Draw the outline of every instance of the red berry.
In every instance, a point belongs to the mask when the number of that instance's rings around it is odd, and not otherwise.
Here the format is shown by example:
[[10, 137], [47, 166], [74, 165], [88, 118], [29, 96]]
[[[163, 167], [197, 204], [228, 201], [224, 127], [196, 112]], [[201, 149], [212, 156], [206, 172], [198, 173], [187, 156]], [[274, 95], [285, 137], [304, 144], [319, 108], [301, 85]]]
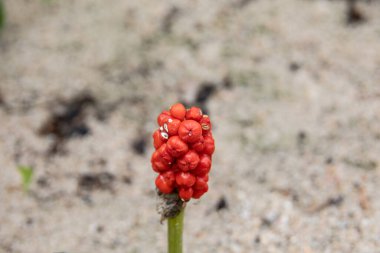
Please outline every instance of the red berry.
[[202, 112], [200, 108], [196, 107], [191, 107], [188, 111], [187, 109], [186, 115], [186, 119], [189, 120], [193, 120], [198, 121], [202, 119]]
[[202, 176], [198, 176], [197, 178], [200, 178], [206, 182], [210, 181], [209, 180], [209, 178], [208, 174], [206, 174]]
[[167, 149], [168, 153], [172, 155], [174, 157], [179, 157], [183, 155], [188, 152], [188, 147], [186, 143], [183, 141], [177, 136], [172, 136], [174, 137], [170, 137], [166, 145], [167, 145]]
[[203, 153], [204, 153], [211, 156], [214, 152], [215, 148], [214, 139], [213, 140], [212, 136], [205, 136], [204, 139], [204, 146]]
[[209, 190], [194, 190], [192, 196], [192, 198], [197, 199], [198, 199], [208, 191]]
[[172, 159], [167, 156], [167, 154], [162, 151], [159, 150], [164, 148], [166, 144], [163, 144], [160, 148], [160, 149], [155, 151], [152, 155], [151, 159], [152, 167], [154, 171], [159, 172], [165, 171], [170, 169], [170, 161], [164, 159]]
[[166, 171], [170, 169], [170, 166], [166, 163], [162, 162], [164, 161], [159, 160], [157, 161], [153, 161], [152, 163], [152, 167], [155, 172], [162, 172]]
[[203, 154], [200, 156], [200, 160], [196, 169], [194, 169], [192, 173], [197, 176], [204, 176], [208, 173], [209, 173], [211, 166], [211, 160], [209, 156], [205, 154]]
[[200, 153], [203, 151], [204, 147], [204, 137], [202, 136], [201, 135], [199, 141], [196, 142], [191, 145], [191, 148], [197, 152]]
[[194, 177], [191, 173], [185, 172], [180, 172], [176, 174], [176, 182], [178, 186], [190, 187], [194, 184], [196, 180], [195, 175]]
[[153, 134], [153, 144], [155, 148], [156, 149], [157, 149], [164, 143], [163, 139], [159, 130], [156, 130]]
[[205, 181], [202, 177], [198, 177], [197, 176], [196, 181], [192, 188], [195, 190], [208, 190], [208, 186], [207, 181]]
[[163, 144], [163, 146], [162, 144], [158, 150], [157, 150], [159, 154], [159, 156], [163, 161], [168, 163], [169, 164], [173, 162], [173, 158], [169, 153], [167, 148], [167, 144]]
[[203, 131], [203, 135], [204, 135], [210, 131], [211, 131], [212, 125], [211, 127], [211, 122], [208, 116], [209, 115], [203, 115], [202, 120], [201, 118], [199, 122], [201, 125], [201, 127]]
[[186, 120], [182, 122], [178, 130], [178, 134], [181, 138], [183, 140], [186, 142], [190, 143], [194, 143], [198, 141], [199, 141], [200, 137], [202, 134], [202, 130], [201, 125], [197, 122], [193, 120]]
[[186, 113], [186, 109], [183, 104], [179, 103], [176, 104], [175, 104], [170, 108], [170, 112], [172, 116], [180, 120], [183, 120], [185, 117]]
[[185, 201], [189, 201], [191, 198], [193, 194], [193, 189], [191, 188], [187, 188], [181, 187], [179, 190], [179, 195], [181, 199]]
[[179, 159], [177, 161], [178, 167], [183, 171], [187, 171], [192, 170], [196, 168], [200, 160], [198, 155], [195, 151], [191, 150], [189, 150], [186, 154]]
[[169, 111], [162, 111], [162, 113], [158, 116], [157, 121], [158, 125], [161, 126], [168, 120], [171, 116]]
[[172, 192], [174, 188], [174, 176], [173, 172], [169, 171], [158, 175], [155, 181], [156, 187], [163, 193], [168, 194]]
[[151, 157], [151, 161], [153, 164], [154, 161], [158, 161], [160, 157], [159, 158], [159, 153], [160, 152], [157, 151], [153, 152], [153, 153]]
[[172, 171], [168, 171], [160, 174], [166, 179], [164, 180], [167, 180], [170, 184], [170, 185], [174, 186], [175, 184], [175, 173]]
[[172, 136], [177, 135], [179, 127], [181, 123], [181, 121], [177, 119], [175, 119], [169, 118], [166, 123], [164, 123], [163, 127], [167, 132], [170, 135], [168, 136]]

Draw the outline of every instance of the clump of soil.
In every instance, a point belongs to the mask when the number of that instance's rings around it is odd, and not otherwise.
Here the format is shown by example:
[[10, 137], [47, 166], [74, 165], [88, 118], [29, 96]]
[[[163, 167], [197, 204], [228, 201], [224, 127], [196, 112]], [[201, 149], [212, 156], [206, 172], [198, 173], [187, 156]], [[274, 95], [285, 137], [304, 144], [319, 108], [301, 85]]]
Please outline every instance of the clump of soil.
[[64, 142], [68, 139], [76, 137], [83, 137], [90, 134], [90, 129], [86, 121], [86, 108], [92, 106], [96, 106], [96, 100], [91, 94], [87, 93], [83, 93], [76, 96], [66, 101], [62, 101], [56, 105], [54, 107], [49, 118], [40, 128], [39, 133], [42, 136], [54, 136], [54, 141], [48, 151], [49, 154], [56, 154], [62, 152], [63, 148]]

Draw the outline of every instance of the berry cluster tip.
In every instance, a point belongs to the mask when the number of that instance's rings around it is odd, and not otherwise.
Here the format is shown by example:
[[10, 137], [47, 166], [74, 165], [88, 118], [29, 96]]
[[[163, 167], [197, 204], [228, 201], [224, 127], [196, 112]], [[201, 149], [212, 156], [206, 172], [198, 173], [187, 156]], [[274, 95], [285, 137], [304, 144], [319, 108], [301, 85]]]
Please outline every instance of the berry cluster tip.
[[180, 103], [172, 105], [169, 111], [163, 111], [157, 118], [157, 122], [159, 127], [153, 134], [153, 143], [155, 150], [151, 158], [151, 162], [153, 170], [158, 173], [155, 182], [157, 189], [164, 194], [178, 193], [179, 197], [184, 201], [189, 201], [191, 198], [198, 199], [208, 191], [208, 187], [209, 173], [211, 168], [212, 158], [215, 148], [210, 119], [207, 115], [202, 114], [201, 108], [193, 107], [187, 109]]

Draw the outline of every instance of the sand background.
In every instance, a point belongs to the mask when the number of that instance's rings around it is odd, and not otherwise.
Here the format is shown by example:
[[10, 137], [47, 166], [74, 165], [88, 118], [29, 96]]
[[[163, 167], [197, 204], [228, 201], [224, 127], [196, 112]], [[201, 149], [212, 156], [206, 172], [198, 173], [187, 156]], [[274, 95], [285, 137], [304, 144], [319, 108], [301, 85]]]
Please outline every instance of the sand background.
[[[364, 1], [349, 15], [346, 1], [304, 0], [194, 0], [190, 1], [60, 0], [5, 0], [7, 23], [0, 36], [0, 253], [166, 252], [166, 226], [160, 224], [155, 208], [154, 174], [150, 168], [151, 134], [156, 127], [155, 120], [159, 112], [178, 100], [189, 104], [200, 103], [212, 118], [217, 147], [213, 162], [209, 192], [201, 201], [190, 201], [186, 212], [185, 252], [369, 252], [380, 252], [380, 199], [379, 195], [380, 159], [380, 1]], [[33, 166], [34, 176], [28, 195], [22, 191], [18, 169], [20, 165]]]

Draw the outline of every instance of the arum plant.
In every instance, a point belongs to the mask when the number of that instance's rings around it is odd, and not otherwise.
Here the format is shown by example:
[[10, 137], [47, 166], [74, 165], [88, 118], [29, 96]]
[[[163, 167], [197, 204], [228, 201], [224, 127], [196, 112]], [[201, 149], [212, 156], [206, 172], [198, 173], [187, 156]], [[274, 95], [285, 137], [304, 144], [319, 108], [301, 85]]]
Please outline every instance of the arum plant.
[[211, 168], [212, 158], [215, 148], [210, 119], [207, 115], [203, 115], [199, 107], [192, 107], [186, 110], [183, 104], [178, 103], [170, 107], [170, 111], [164, 111], [157, 117], [158, 128], [153, 134], [153, 143], [155, 150], [151, 158], [152, 169], [158, 174], [155, 180], [157, 191], [163, 202], [159, 210], [162, 220], [167, 219], [168, 229], [168, 253], [182, 253], [182, 239], [184, 218], [186, 203], [192, 199], [200, 199], [208, 190], [209, 172]]

